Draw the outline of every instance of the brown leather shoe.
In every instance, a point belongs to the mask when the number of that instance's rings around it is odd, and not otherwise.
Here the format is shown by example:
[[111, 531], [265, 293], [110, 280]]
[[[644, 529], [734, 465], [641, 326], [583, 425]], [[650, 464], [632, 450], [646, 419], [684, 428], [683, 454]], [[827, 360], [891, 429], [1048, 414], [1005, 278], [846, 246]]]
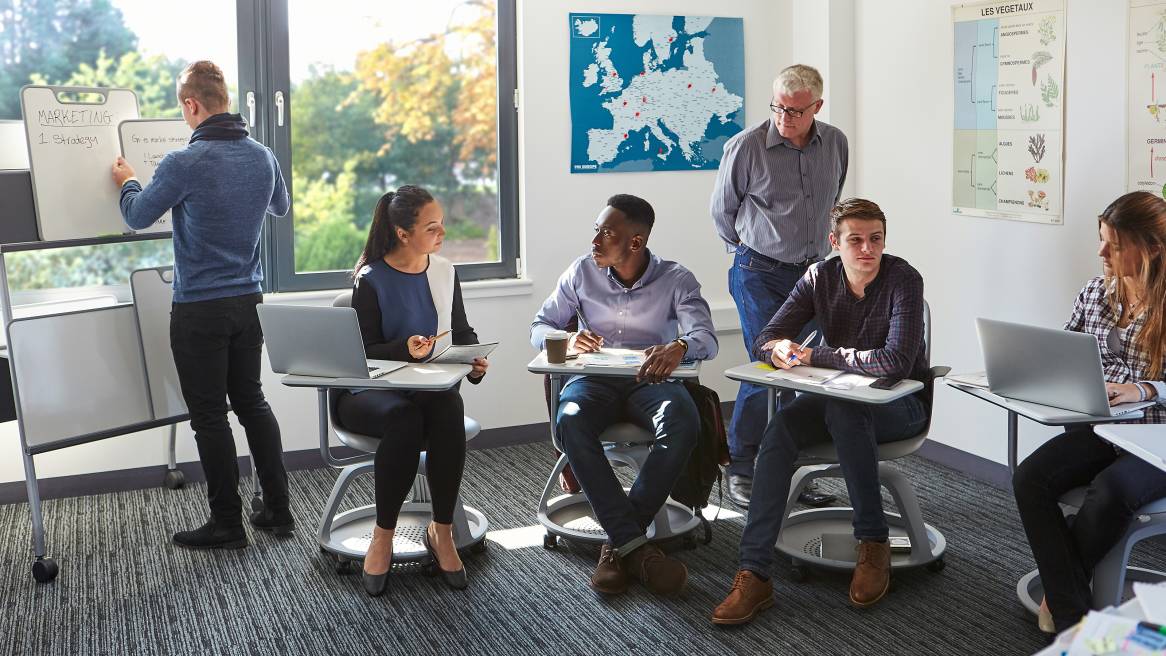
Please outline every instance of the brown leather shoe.
[[850, 602], [857, 607], [863, 608], [871, 606], [883, 598], [888, 591], [890, 580], [890, 543], [862, 540], [857, 547], [858, 559], [853, 575], [849, 593]]
[[714, 609], [711, 620], [716, 625], [736, 625], [748, 623], [754, 619], [759, 612], [774, 605], [772, 580], [762, 581], [754, 572], [747, 570], [740, 570], [736, 575], [731, 589], [725, 600]]
[[598, 592], [611, 595], [620, 594], [626, 591], [628, 585], [626, 572], [619, 556], [610, 544], [602, 544], [598, 565], [590, 580], [591, 587]]
[[679, 593], [685, 586], [688, 574], [686, 566], [680, 560], [667, 556], [655, 545], [648, 543], [635, 549], [627, 555], [622, 557], [628, 576], [639, 581], [655, 594], [668, 595]]

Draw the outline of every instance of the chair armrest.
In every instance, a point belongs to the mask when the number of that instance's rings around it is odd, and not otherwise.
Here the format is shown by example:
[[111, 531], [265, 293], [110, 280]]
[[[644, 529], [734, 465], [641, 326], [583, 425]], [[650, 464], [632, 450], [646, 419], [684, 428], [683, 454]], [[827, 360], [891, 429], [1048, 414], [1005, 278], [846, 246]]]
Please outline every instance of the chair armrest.
[[933, 380], [947, 375], [951, 370], [951, 368], [946, 366], [935, 366], [930, 369], [930, 375]]

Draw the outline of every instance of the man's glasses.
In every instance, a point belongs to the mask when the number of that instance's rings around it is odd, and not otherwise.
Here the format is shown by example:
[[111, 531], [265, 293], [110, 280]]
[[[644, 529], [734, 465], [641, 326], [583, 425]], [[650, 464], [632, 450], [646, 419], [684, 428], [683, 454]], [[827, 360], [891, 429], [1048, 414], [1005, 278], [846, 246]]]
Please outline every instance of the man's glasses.
[[795, 119], [801, 118], [805, 113], [808, 110], [819, 102], [819, 100], [815, 100], [815, 101], [800, 109], [796, 109], [788, 108], [776, 103], [771, 103], [770, 106], [772, 111], [779, 116], [787, 114], [792, 118]]

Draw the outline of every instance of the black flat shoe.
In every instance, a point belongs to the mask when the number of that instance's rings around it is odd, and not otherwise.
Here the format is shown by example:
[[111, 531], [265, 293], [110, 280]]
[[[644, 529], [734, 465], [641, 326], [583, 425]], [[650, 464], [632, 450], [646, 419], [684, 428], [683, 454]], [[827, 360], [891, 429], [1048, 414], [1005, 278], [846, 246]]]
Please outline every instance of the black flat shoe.
[[423, 544], [432, 561], [427, 572], [431, 576], [436, 576], [440, 574], [443, 581], [450, 587], [457, 590], [461, 590], [468, 587], [468, 579], [464, 565], [461, 569], [452, 572], [441, 569], [436, 554], [429, 541], [428, 536], [427, 528], [423, 536]]
[[362, 585], [367, 594], [371, 597], [378, 597], [384, 594], [386, 590], [388, 577], [391, 570], [391, 569], [380, 575], [374, 575], [362, 570]]

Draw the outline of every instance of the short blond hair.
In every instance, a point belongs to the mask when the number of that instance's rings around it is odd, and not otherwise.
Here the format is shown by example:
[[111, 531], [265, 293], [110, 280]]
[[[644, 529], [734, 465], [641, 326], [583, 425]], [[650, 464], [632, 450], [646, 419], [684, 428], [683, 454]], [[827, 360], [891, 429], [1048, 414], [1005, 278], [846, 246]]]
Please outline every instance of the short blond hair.
[[779, 94], [789, 95], [806, 90], [810, 91], [815, 101], [821, 99], [823, 91], [823, 80], [819, 71], [812, 67], [800, 64], [796, 64], [783, 69], [773, 81], [773, 93], [775, 97]]
[[229, 96], [223, 72], [217, 65], [210, 61], [203, 60], [192, 63], [186, 67], [178, 77], [177, 90], [178, 100], [182, 102], [188, 98], [195, 98], [209, 113], [219, 113], [227, 111], [229, 106]]

